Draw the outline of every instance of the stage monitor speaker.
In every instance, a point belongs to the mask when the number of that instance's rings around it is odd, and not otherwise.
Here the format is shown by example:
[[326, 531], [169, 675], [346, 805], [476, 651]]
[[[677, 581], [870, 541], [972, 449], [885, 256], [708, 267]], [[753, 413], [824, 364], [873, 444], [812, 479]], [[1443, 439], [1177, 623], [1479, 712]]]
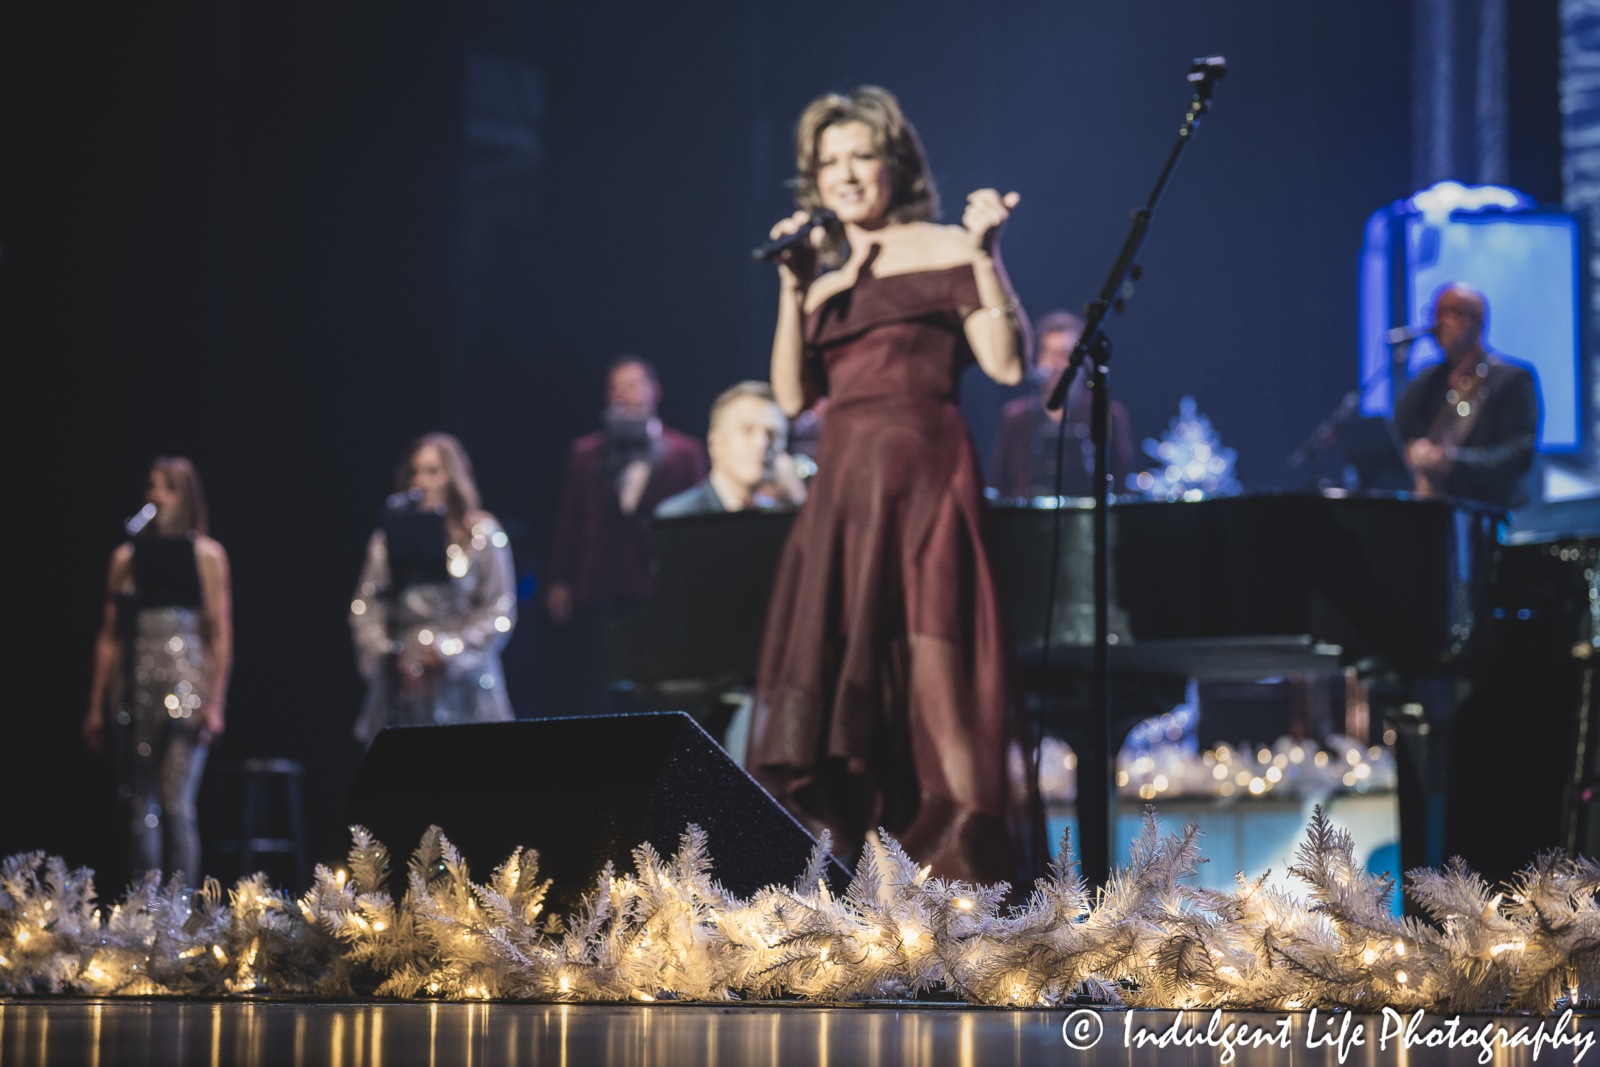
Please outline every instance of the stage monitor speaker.
[[1441, 855], [1459, 855], [1491, 884], [1505, 882], [1543, 851], [1561, 849], [1594, 857], [1600, 844], [1600, 809], [1600, 723], [1595, 698], [1596, 597], [1600, 590], [1600, 539], [1574, 537], [1540, 543], [1504, 546], [1499, 552], [1489, 655], [1479, 662], [1470, 697], [1457, 709], [1448, 733], [1448, 788]]
[[[390, 728], [378, 734], [359, 770], [348, 798], [348, 820], [366, 827], [389, 849], [395, 878], [400, 879], [408, 857], [430, 825], [438, 825], [468, 861], [475, 880], [482, 882], [519, 845], [539, 851], [541, 876], [553, 879], [549, 909], [569, 914], [609, 859], [619, 874], [633, 872], [632, 849], [648, 841], [666, 858], [677, 851], [686, 826], [693, 822], [708, 834], [714, 877], [732, 892], [745, 897], [770, 884], [791, 884], [803, 872], [815, 840], [690, 717], [679, 711], [640, 714], [523, 720], [495, 723]], [[849, 872], [832, 862], [829, 880], [842, 890]]]

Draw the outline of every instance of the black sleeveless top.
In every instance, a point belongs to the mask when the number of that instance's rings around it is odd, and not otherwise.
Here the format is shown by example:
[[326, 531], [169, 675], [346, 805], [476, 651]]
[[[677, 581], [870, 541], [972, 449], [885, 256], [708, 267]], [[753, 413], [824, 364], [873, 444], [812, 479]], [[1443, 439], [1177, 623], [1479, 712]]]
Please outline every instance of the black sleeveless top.
[[142, 537], [134, 539], [132, 560], [134, 589], [133, 601], [138, 608], [170, 607], [200, 608], [202, 604], [200, 581], [195, 556], [195, 543], [188, 536], [180, 537]]

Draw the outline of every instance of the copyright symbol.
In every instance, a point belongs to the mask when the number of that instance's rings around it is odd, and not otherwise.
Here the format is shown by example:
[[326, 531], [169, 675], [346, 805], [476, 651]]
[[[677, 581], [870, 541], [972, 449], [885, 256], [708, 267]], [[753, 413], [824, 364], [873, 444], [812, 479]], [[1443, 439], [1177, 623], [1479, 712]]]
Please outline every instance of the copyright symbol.
[[1089, 1009], [1079, 1009], [1064, 1019], [1062, 1030], [1064, 1042], [1069, 1048], [1080, 1051], [1090, 1049], [1097, 1044], [1103, 1034], [1103, 1024], [1099, 1012]]

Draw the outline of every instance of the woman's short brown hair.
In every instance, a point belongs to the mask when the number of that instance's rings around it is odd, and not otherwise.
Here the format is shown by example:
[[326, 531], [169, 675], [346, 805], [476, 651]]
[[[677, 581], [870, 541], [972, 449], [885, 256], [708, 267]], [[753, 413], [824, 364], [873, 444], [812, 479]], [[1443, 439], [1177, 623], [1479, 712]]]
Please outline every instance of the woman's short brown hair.
[[821, 132], [832, 126], [860, 121], [870, 129], [874, 144], [892, 173], [892, 188], [887, 218], [896, 223], [933, 220], [939, 217], [939, 199], [920, 140], [912, 124], [906, 119], [896, 97], [884, 88], [868, 85], [855, 88], [848, 95], [826, 94], [814, 100], [803, 112], [796, 127], [795, 142], [798, 177], [796, 201], [801, 209], [816, 213], [824, 207], [817, 184], [818, 151]]
[[203, 486], [196, 468], [188, 458], [180, 456], [158, 456], [152, 462], [151, 473], [161, 472], [166, 480], [169, 487], [179, 498], [176, 521], [172, 524], [186, 532], [192, 532], [202, 536], [209, 536], [208, 513]]

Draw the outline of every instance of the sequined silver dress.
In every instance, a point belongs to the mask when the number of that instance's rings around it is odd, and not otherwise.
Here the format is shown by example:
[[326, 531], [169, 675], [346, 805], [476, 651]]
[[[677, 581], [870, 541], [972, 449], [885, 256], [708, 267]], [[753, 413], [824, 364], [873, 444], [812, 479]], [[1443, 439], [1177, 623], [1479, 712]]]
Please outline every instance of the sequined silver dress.
[[515, 575], [507, 537], [497, 522], [487, 517], [473, 526], [468, 544], [447, 546], [450, 581], [412, 584], [403, 589], [393, 589], [385, 533], [379, 528], [369, 541], [365, 565], [349, 612], [358, 669], [367, 682], [367, 694], [353, 734], [366, 745], [386, 726], [501, 721], [514, 718], [504, 683], [500, 654], [516, 621]]
[[190, 884], [197, 884], [201, 873], [196, 801], [208, 750], [199, 743], [203, 707], [212, 685], [212, 662], [204, 639], [199, 578], [191, 540], [150, 538], [134, 542], [135, 592], [122, 600], [125, 662], [118, 689], [113, 695], [116, 725], [113, 732], [120, 796], [125, 804], [132, 863], [136, 870], [182, 873]]

